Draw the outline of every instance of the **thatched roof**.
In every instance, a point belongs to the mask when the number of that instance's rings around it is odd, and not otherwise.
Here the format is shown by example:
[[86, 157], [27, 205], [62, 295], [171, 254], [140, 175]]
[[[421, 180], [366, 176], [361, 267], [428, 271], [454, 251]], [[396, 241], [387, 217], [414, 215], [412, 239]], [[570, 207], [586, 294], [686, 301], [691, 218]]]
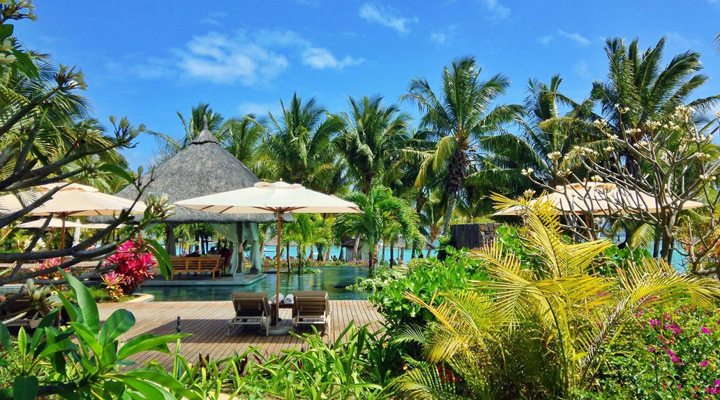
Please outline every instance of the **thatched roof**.
[[[209, 131], [203, 130], [191, 144], [157, 166], [153, 172], [153, 180], [143, 195], [166, 195], [171, 203], [191, 198], [250, 187], [259, 181], [256, 175], [230, 153], [224, 149]], [[175, 223], [203, 223], [267, 222], [275, 220], [273, 214], [221, 214], [192, 210], [178, 206], [170, 217], [165, 221]], [[134, 198], [138, 192], [131, 185], [118, 192], [119, 197]], [[147, 175], [144, 179], [150, 179]]]

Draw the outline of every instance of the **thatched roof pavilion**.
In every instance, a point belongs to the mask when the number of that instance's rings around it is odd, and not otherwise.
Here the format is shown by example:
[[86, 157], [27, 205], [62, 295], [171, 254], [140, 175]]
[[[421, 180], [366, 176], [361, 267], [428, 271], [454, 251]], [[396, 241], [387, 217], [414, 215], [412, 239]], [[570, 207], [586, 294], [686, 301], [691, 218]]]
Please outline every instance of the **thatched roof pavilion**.
[[[191, 144], [157, 166], [153, 172], [153, 179], [143, 195], [166, 195], [171, 203], [191, 198], [250, 187], [260, 180], [241, 162], [221, 146], [214, 136], [208, 130], [203, 130]], [[165, 222], [177, 224], [192, 223], [208, 223], [221, 224], [243, 222], [274, 222], [274, 214], [220, 214], [193, 210], [182, 207], [176, 207], [175, 211]], [[137, 193], [134, 187], [129, 186], [118, 192], [118, 196], [133, 199]]]
[[[235, 157], [221, 146], [217, 139], [205, 128], [191, 144], [155, 167], [152, 176], [153, 180], [149, 184], [143, 195], [166, 195], [170, 203], [200, 196], [250, 187], [259, 181], [256, 175]], [[166, 220], [166, 248], [169, 254], [175, 255], [175, 238], [172, 228], [177, 225], [191, 223], [210, 223], [224, 236], [228, 237], [235, 245], [247, 241], [252, 245], [251, 257], [253, 262], [253, 273], [261, 261], [259, 254], [257, 223], [274, 221], [274, 214], [222, 214], [193, 210], [178, 206]], [[134, 187], [129, 186], [119, 192], [117, 196], [134, 199], [137, 193]], [[242, 252], [235, 251], [233, 257], [233, 275], [242, 263]], [[151, 177], [144, 176], [145, 183]]]

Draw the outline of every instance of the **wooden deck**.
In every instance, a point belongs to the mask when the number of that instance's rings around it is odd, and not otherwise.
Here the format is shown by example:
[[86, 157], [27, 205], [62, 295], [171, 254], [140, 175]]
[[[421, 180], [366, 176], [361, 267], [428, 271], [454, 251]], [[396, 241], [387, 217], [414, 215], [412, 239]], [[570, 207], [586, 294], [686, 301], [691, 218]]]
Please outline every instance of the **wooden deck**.
[[[253, 327], [238, 328], [228, 337], [227, 321], [234, 315], [231, 301], [198, 301], [196, 302], [158, 302], [114, 304], [110, 303], [99, 304], [100, 317], [104, 321], [115, 309], [124, 308], [132, 312], [136, 320], [136, 324], [123, 338], [127, 340], [137, 335], [146, 333], [159, 334], [176, 333], [176, 318], [181, 317], [181, 331], [193, 335], [182, 340], [181, 353], [190, 361], [195, 362], [199, 355], [208, 355], [212, 358], [224, 358], [244, 351], [253, 346], [265, 354], [277, 354], [284, 349], [299, 348], [301, 340], [291, 335], [266, 337]], [[367, 300], [332, 300], [331, 305], [331, 326], [326, 333], [326, 341], [334, 341], [342, 330], [352, 321], [359, 326], [369, 324], [370, 329], [379, 329], [382, 325], [382, 317]], [[155, 352], [147, 352], [133, 359], [142, 364], [154, 360], [168, 367], [172, 364], [172, 356]], [[289, 323], [291, 309], [281, 309], [280, 317]], [[299, 332], [305, 332], [310, 329], [304, 328]], [[169, 347], [174, 351], [174, 344]]]

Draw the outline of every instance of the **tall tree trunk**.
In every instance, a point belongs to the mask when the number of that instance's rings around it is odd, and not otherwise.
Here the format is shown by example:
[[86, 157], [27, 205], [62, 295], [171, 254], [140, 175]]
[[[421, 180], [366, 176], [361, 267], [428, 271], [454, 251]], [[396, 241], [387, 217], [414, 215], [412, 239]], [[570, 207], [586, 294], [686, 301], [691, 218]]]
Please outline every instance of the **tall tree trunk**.
[[166, 242], [165, 246], [167, 253], [171, 256], [175, 256], [176, 254], [175, 238], [174, 231], [174, 226], [169, 223], [165, 225], [165, 230]]
[[286, 245], [286, 253], [287, 271], [289, 273], [291, 273], [291, 268], [290, 249], [290, 243], [289, 241]]
[[357, 261], [359, 258], [359, 253], [360, 237], [361, 236], [357, 235], [354, 242], [353, 251], [352, 261]]
[[390, 258], [389, 265], [391, 268], [395, 265], [394, 256], [394, 241], [391, 241], [390, 244], [390, 248], [389, 250], [390, 254]]
[[447, 235], [450, 225], [452, 215], [456, 200], [457, 192], [453, 191], [449, 193], [448, 202], [446, 209], [444, 220], [443, 229], [443, 234]]
[[368, 262], [369, 276], [372, 276], [374, 273], [374, 264], [375, 248], [377, 244], [375, 242], [375, 232], [369, 232], [367, 240], [368, 252]]
[[379, 258], [379, 263], [381, 263], [384, 261], [385, 257], [385, 253], [386, 247], [385, 242], [383, 239], [383, 244], [381, 250], [381, 255]]

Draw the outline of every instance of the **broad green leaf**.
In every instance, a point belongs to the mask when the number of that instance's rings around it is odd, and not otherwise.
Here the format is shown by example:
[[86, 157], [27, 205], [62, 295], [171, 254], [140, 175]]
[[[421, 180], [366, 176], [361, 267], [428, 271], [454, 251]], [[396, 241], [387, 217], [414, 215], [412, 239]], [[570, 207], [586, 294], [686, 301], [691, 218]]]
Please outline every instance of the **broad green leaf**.
[[96, 302], [85, 285], [73, 276], [63, 271], [62, 272], [64, 278], [65, 278], [75, 294], [80, 310], [84, 324], [96, 335], [99, 331], [99, 314]]
[[136, 377], [143, 380], [153, 382], [174, 392], [182, 396], [182, 398], [190, 400], [204, 400], [199, 395], [189, 390], [187, 390], [184, 384], [180, 382], [164, 371], [147, 369], [138, 369], [129, 372], [125, 375]]
[[122, 168], [117, 165], [111, 164], [103, 164], [98, 167], [99, 171], [107, 172], [120, 177], [126, 181], [127, 183], [131, 183], [135, 180], [133, 176], [126, 170]]
[[127, 332], [131, 327], [135, 325], [135, 319], [132, 313], [124, 309], [118, 309], [111, 314], [101, 329], [99, 337], [100, 343], [104, 345], [109, 341], [112, 341], [121, 335]]
[[118, 352], [118, 359], [123, 359], [143, 351], [157, 351], [166, 353], [170, 353], [167, 344], [190, 335], [187, 334], [175, 334], [158, 336], [150, 334], [142, 334], [128, 341]]
[[154, 240], [150, 239], [144, 239], [150, 246], [151, 250], [157, 261], [162, 274], [165, 279], [170, 279], [172, 275], [172, 265], [168, 254], [164, 247]]
[[38, 393], [38, 382], [37, 377], [33, 376], [17, 376], [14, 380], [12, 385], [13, 391], [13, 400], [32, 400], [36, 398]]
[[14, 26], [10, 24], [2, 24], [4, 25], [0, 25], [0, 41], [1, 41], [8, 38], [13, 34]]
[[147, 400], [173, 400], [176, 398], [164, 389], [148, 382], [129, 376], [125, 376], [121, 378], [123, 383], [141, 393]]
[[80, 345], [84, 345], [89, 347], [94, 352], [97, 357], [100, 357], [103, 353], [103, 347], [97, 339], [96, 334], [90, 330], [87, 326], [81, 323], [74, 322], [70, 324], [75, 330], [77, 337], [79, 340]]
[[4, 324], [0, 323], [0, 345], [2, 345], [7, 351], [11, 351], [12, 345], [11, 336], [7, 328]]

